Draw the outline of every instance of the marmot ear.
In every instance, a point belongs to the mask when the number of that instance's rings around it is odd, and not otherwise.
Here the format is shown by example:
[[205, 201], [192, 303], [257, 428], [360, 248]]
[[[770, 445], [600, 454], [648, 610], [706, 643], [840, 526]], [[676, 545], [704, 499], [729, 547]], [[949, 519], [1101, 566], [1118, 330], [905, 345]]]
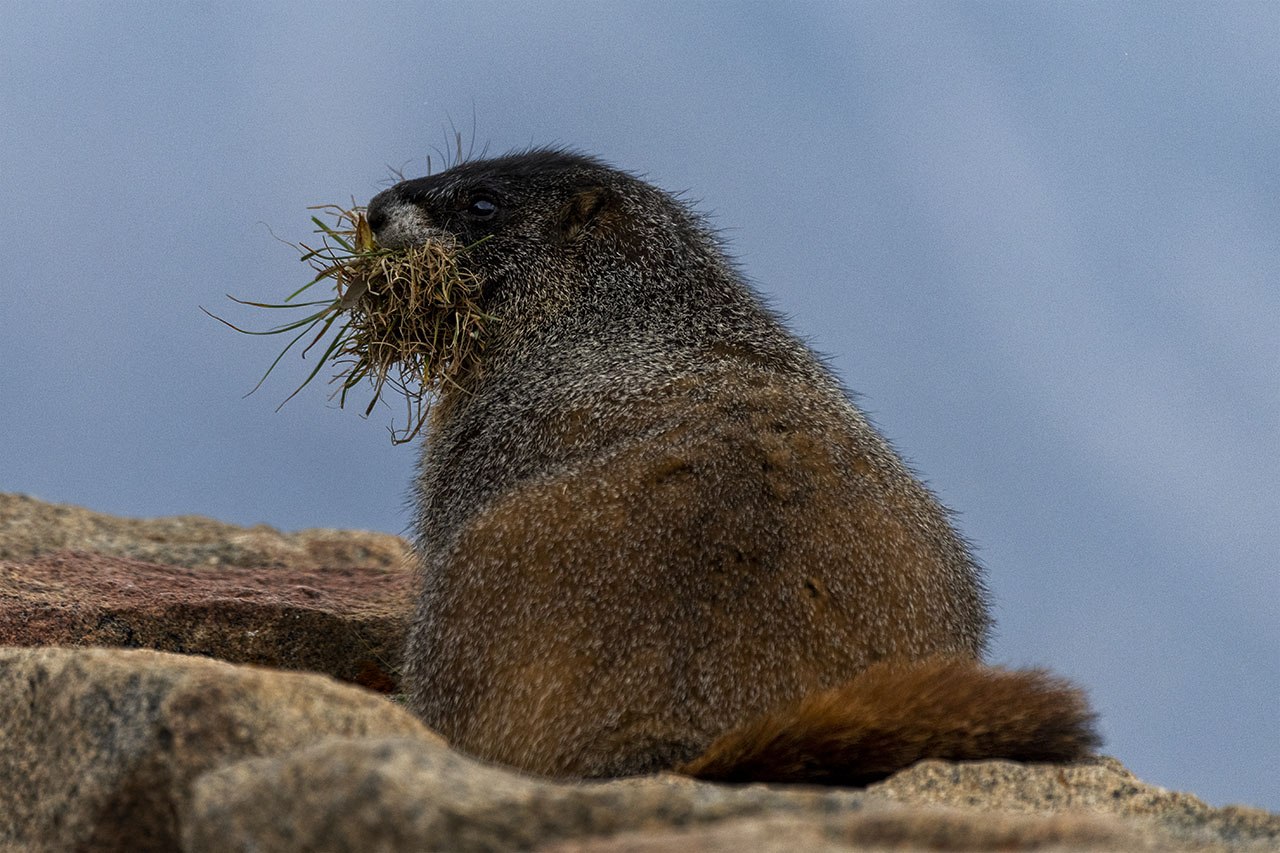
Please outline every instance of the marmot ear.
[[574, 189], [572, 193], [561, 209], [555, 223], [560, 240], [564, 243], [573, 242], [590, 233], [598, 233], [601, 228], [607, 228], [609, 223], [617, 214], [619, 200], [613, 190], [601, 185], [585, 185]]

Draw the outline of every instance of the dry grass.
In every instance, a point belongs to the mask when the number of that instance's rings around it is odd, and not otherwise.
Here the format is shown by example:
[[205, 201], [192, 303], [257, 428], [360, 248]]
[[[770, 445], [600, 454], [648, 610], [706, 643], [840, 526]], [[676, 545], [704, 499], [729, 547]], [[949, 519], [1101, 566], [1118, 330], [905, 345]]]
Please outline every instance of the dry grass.
[[[402, 250], [378, 249], [360, 208], [331, 205], [314, 208], [333, 219], [332, 225], [313, 215], [321, 239], [318, 248], [292, 243], [317, 275], [279, 304], [252, 302], [228, 297], [239, 303], [266, 309], [317, 309], [304, 318], [261, 332], [247, 331], [216, 317], [241, 333], [259, 335], [298, 333], [269, 366], [257, 389], [290, 349], [309, 336], [301, 355], [324, 346], [319, 363], [284, 402], [296, 395], [328, 364], [338, 369], [330, 382], [337, 385], [332, 397], [344, 406], [348, 392], [367, 379], [372, 383], [373, 395], [364, 412], [368, 416], [389, 387], [407, 406], [408, 426], [391, 430], [393, 443], [407, 442], [419, 434], [429, 416], [431, 401], [446, 384], [456, 385], [463, 375], [479, 369], [486, 324], [493, 320], [476, 305], [481, 283], [460, 262], [471, 247], [435, 242]], [[331, 283], [335, 294], [331, 299], [306, 302], [293, 301], [321, 282]]]

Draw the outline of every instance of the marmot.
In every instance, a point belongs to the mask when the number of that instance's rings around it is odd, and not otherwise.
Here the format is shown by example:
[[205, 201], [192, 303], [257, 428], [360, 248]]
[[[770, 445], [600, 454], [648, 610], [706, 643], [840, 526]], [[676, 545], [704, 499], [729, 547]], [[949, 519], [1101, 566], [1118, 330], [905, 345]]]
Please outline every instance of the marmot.
[[459, 164], [434, 176], [402, 182], [372, 198], [366, 215], [380, 246], [395, 248], [443, 237], [470, 245], [464, 262], [482, 277], [482, 307], [493, 316], [481, 368], [437, 400], [416, 484], [421, 585], [403, 670], [411, 706], [432, 727], [467, 754], [551, 777], [613, 777], [670, 770], [711, 779], [867, 783], [925, 758], [1070, 761], [1096, 747], [1092, 714], [1079, 690], [1040, 671], [1005, 671], [980, 664], [990, 623], [980, 570], [943, 508], [867, 421], [823, 361], [790, 332], [739, 274], [705, 220], [672, 195], [586, 155], [544, 149]]

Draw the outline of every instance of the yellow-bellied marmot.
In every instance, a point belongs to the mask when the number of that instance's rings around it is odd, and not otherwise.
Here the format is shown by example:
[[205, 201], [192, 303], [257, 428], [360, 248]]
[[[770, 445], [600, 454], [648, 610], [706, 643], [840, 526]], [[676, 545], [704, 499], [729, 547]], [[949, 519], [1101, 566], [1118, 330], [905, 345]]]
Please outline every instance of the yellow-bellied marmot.
[[483, 308], [494, 317], [480, 370], [438, 400], [417, 483], [421, 589], [404, 667], [413, 709], [457, 747], [478, 757], [553, 776], [616, 776], [672, 769], [706, 778], [864, 783], [925, 758], [1070, 761], [1096, 746], [1091, 714], [1080, 692], [1043, 672], [994, 670], [979, 663], [990, 622], [979, 570], [942, 508], [856, 408], [826, 366], [772, 314], [740, 276], [703, 220], [673, 196], [593, 159], [562, 151], [538, 150], [461, 164], [435, 176], [402, 182], [372, 199], [367, 216], [380, 246], [397, 248], [441, 236], [474, 246], [464, 260], [483, 279]]

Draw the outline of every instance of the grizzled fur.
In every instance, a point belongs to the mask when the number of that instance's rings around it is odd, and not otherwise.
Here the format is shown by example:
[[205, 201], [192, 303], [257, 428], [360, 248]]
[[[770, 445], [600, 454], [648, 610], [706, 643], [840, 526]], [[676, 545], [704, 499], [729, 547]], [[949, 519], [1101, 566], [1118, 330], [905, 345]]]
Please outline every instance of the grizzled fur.
[[[672, 768], [697, 759], [717, 739], [811, 694], [840, 688], [877, 661], [978, 660], [990, 625], [979, 571], [943, 510], [854, 406], [822, 362], [781, 324], [740, 277], [705, 223], [671, 195], [593, 159], [559, 151], [541, 150], [458, 165], [436, 176], [403, 182], [373, 198], [367, 215], [380, 244], [394, 248], [441, 236], [476, 245], [464, 258], [483, 278], [483, 308], [494, 315], [481, 369], [437, 402], [417, 484], [421, 587], [406, 657], [405, 676], [412, 707], [460, 750], [549, 776], [617, 776]], [[1091, 744], [1084, 701], [1062, 688], [1078, 707], [1070, 748], [1052, 755], [1070, 759]], [[991, 754], [1018, 758], [1027, 736], [1013, 734]], [[966, 666], [970, 683], [989, 677], [981, 667]], [[833, 704], [814, 705], [830, 728]]]

